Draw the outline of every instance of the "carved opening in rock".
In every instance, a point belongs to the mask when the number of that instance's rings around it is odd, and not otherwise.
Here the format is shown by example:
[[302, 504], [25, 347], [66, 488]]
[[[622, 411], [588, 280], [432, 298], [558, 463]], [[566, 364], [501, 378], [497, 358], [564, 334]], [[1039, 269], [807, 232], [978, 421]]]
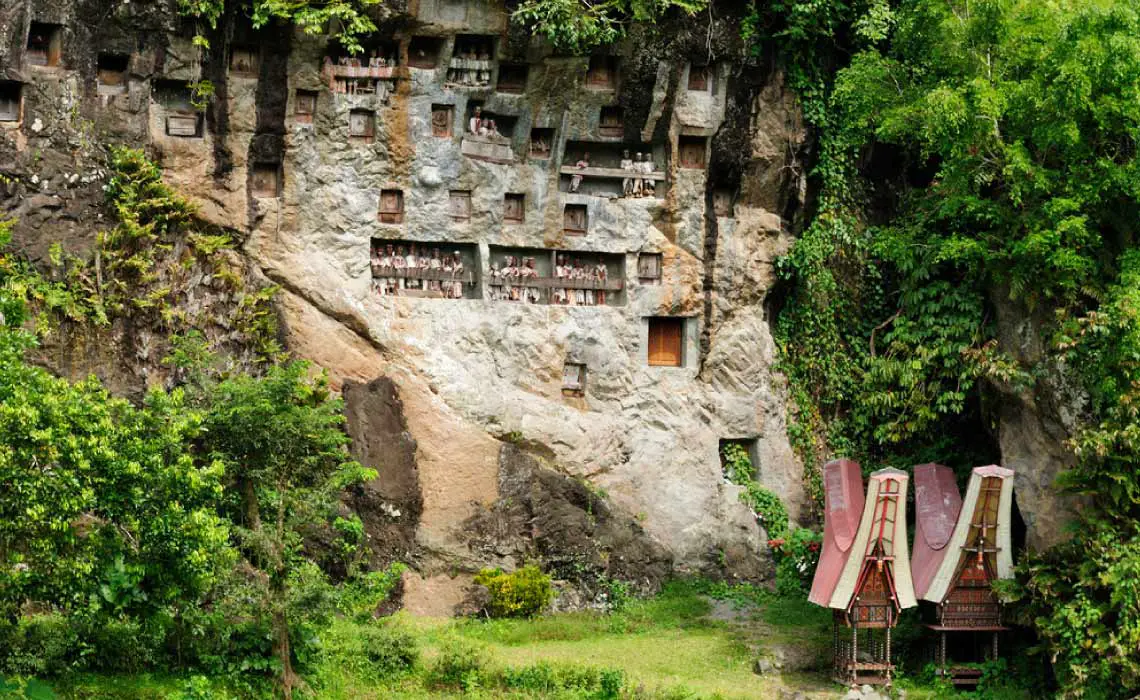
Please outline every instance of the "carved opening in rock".
[[62, 25], [49, 23], [31, 22], [25, 52], [26, 65], [53, 67], [61, 66], [62, 48]]
[[259, 47], [251, 44], [237, 44], [232, 47], [230, 57], [230, 70], [234, 75], [246, 77], [256, 77], [258, 73], [260, 54]]
[[603, 106], [600, 111], [599, 122], [599, 135], [603, 137], [614, 138], [621, 138], [624, 134], [622, 107], [618, 106]]
[[658, 253], [640, 253], [638, 257], [638, 275], [639, 281], [643, 284], [658, 284], [661, 282], [662, 270], [662, 254]]
[[471, 192], [468, 190], [451, 190], [449, 193], [449, 214], [454, 221], [466, 221], [470, 219], [471, 213]]
[[458, 35], [455, 40], [452, 56], [448, 66], [447, 83], [455, 87], [489, 87], [495, 66], [495, 37], [486, 35]]
[[352, 139], [369, 143], [373, 141], [375, 133], [375, 116], [373, 112], [369, 110], [354, 109], [349, 112], [349, 135]]
[[555, 136], [554, 128], [532, 128], [530, 133], [529, 148], [528, 147], [530, 157], [540, 159], [548, 159], [551, 154]]
[[374, 35], [362, 37], [360, 42], [362, 50], [354, 54], [347, 49], [337, 39], [329, 42], [326, 55], [329, 63], [336, 66], [373, 68], [378, 67], [396, 67], [399, 63], [399, 47], [397, 42], [380, 38]]
[[203, 115], [194, 107], [192, 91], [185, 81], [171, 80], [160, 80], [153, 83], [153, 99], [160, 105], [165, 116], [165, 130], [167, 135], [184, 138], [200, 138], [203, 134]]
[[697, 92], [715, 92], [715, 73], [710, 65], [691, 64], [689, 71], [687, 90]]
[[413, 68], [422, 69], [434, 69], [438, 66], [439, 56], [443, 43], [441, 38], [425, 36], [413, 36], [409, 43], [408, 50], [408, 65]]
[[586, 235], [588, 228], [588, 212], [586, 204], [566, 204], [564, 208], [564, 232], [570, 235]]
[[125, 94], [128, 89], [128, 78], [129, 56], [124, 54], [100, 53], [97, 58], [97, 92], [102, 95], [116, 95]]
[[489, 300], [572, 306], [622, 305], [626, 302], [623, 285], [625, 255], [578, 251], [496, 246], [490, 246], [488, 289]]
[[505, 222], [512, 223], [523, 223], [525, 220], [525, 194], [521, 193], [506, 193], [504, 196], [504, 209], [503, 218]]
[[747, 455], [751, 468], [750, 478], [759, 480], [760, 476], [760, 467], [757, 437], [743, 437], [741, 438], [723, 438], [718, 441], [718, 454], [722, 470], [725, 475], [729, 477], [729, 467], [726, 457], [726, 448], [730, 445], [739, 446]]
[[370, 259], [373, 292], [380, 296], [392, 296], [449, 299], [474, 298], [478, 297], [477, 274], [479, 267], [475, 244], [443, 243], [430, 243], [402, 240], [373, 238], [371, 242]]
[[14, 81], [0, 81], [0, 122], [16, 122], [20, 120], [21, 106], [22, 84]]
[[734, 209], [735, 194], [732, 190], [723, 188], [716, 188], [713, 193], [713, 200], [714, 212], [717, 217], [724, 218], [733, 218], [735, 214]]
[[647, 361], [650, 366], [664, 366], [679, 367], [683, 366], [684, 356], [684, 335], [685, 319], [676, 317], [648, 317]]
[[433, 137], [448, 137], [452, 136], [452, 128], [454, 109], [453, 105], [447, 105], [433, 104], [431, 108], [431, 124]]
[[[566, 145], [561, 170], [560, 190], [567, 192], [575, 191], [584, 194], [606, 197], [620, 197], [626, 194], [626, 180], [630, 181], [630, 195], [635, 190], [634, 181], [652, 180], [653, 186], [640, 187], [636, 194], [659, 197], [663, 195], [666, 176], [660, 165], [664, 162], [664, 147], [647, 144], [626, 144], [610, 142], [569, 141]], [[649, 172], [639, 170], [635, 175], [622, 166], [628, 155], [630, 161], [635, 165], [648, 163]], [[588, 162], [586, 169], [578, 167], [580, 162]], [[575, 177], [580, 178], [575, 188]], [[583, 158], [588, 152], [588, 158]]]
[[687, 136], [683, 135], [678, 138], [680, 157], [680, 164], [682, 168], [693, 169], [704, 169], [706, 166], [706, 161], [707, 137], [699, 136]]
[[595, 55], [590, 57], [586, 78], [586, 86], [595, 89], [616, 90], [618, 83], [619, 62], [617, 57], [609, 56]]
[[402, 191], [397, 189], [385, 189], [381, 191], [379, 206], [379, 212], [378, 217], [381, 223], [392, 224], [398, 224], [403, 222], [404, 216], [404, 199]]
[[294, 115], [297, 122], [301, 123], [312, 124], [317, 106], [318, 92], [314, 91], [297, 89], [295, 92], [294, 107]]
[[529, 67], [525, 64], [505, 63], [500, 65], [496, 87], [496, 91], [504, 93], [519, 94], [525, 92], [528, 77]]
[[571, 362], [565, 362], [562, 375], [562, 392], [564, 396], [579, 397], [584, 396], [586, 387], [587, 369], [586, 364]]
[[252, 168], [250, 183], [250, 188], [254, 197], [263, 198], [276, 198], [280, 196], [282, 187], [281, 163], [255, 163]]

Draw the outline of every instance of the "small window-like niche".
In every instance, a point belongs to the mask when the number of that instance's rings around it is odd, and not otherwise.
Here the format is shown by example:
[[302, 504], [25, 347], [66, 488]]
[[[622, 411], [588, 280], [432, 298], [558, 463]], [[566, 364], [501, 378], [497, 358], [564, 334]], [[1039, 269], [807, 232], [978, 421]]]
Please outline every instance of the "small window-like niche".
[[128, 78], [129, 56], [124, 54], [100, 53], [97, 58], [97, 86], [99, 94], [108, 95], [114, 95], [125, 94], [128, 89]]
[[757, 438], [721, 438], [718, 444], [718, 453], [723, 473], [730, 481], [737, 482], [742, 479], [754, 480], [759, 478], [758, 468], [759, 464], [758, 459]]
[[732, 190], [722, 188], [714, 189], [713, 196], [714, 214], [719, 218], [732, 218], [735, 216], [734, 207], [734, 194]]
[[662, 273], [662, 255], [659, 253], [640, 253], [638, 257], [638, 273], [639, 281], [644, 284], [660, 284]]
[[385, 189], [381, 191], [379, 206], [379, 219], [381, 223], [392, 224], [398, 224], [403, 222], [404, 216], [404, 198], [401, 190], [393, 189]]
[[564, 210], [564, 232], [569, 235], [586, 235], [588, 228], [588, 212], [586, 204], [566, 204]]
[[468, 190], [451, 190], [449, 193], [449, 215], [456, 221], [466, 221], [470, 219], [471, 213], [471, 192]]
[[504, 203], [503, 218], [506, 223], [523, 223], [525, 219], [525, 194], [521, 193], [506, 193], [504, 197]]
[[436, 37], [416, 36], [411, 39], [408, 49], [408, 63], [410, 67], [421, 69], [434, 69], [438, 67], [440, 53], [442, 45], [442, 39]]
[[373, 112], [368, 110], [351, 110], [349, 114], [349, 134], [350, 138], [367, 142], [371, 142], [374, 138], [375, 134], [375, 116]]
[[586, 78], [586, 86], [595, 89], [616, 89], [618, 80], [618, 58], [611, 56], [594, 55], [590, 57]]
[[704, 92], [708, 92], [712, 84], [711, 75], [711, 69], [709, 65], [704, 65], [692, 64], [689, 69], [688, 84], [687, 88], [689, 91]]
[[249, 45], [236, 45], [231, 49], [230, 64], [230, 71], [236, 75], [250, 77], [256, 77], [259, 70], [259, 53], [256, 47]]
[[648, 344], [647, 361], [650, 366], [664, 366], [679, 367], [683, 365], [684, 333], [684, 319], [673, 317], [649, 317], [648, 322]]
[[254, 197], [265, 198], [278, 198], [281, 193], [281, 166], [277, 163], [255, 163], [252, 168], [250, 187]]
[[61, 65], [62, 33], [62, 25], [55, 24], [32, 22], [29, 31], [25, 54], [25, 60], [28, 65], [55, 67]]
[[448, 137], [452, 136], [452, 131], [454, 108], [452, 105], [445, 105], [433, 104], [431, 108], [431, 121], [432, 135], [436, 137]]
[[548, 159], [552, 151], [554, 139], [554, 128], [532, 128], [530, 133], [529, 150], [529, 154], [531, 158], [544, 159]]
[[161, 80], [154, 82], [152, 88], [153, 99], [161, 105], [165, 114], [165, 131], [168, 136], [187, 138], [195, 138], [203, 136], [203, 115], [194, 107], [192, 90], [185, 81]]
[[606, 106], [601, 108], [599, 120], [599, 135], [605, 137], [616, 138], [620, 138], [624, 135], [623, 116], [621, 107], [617, 106]]
[[564, 362], [562, 385], [562, 392], [564, 396], [580, 397], [584, 396], [586, 387], [587, 369], [586, 365], [581, 363]]
[[294, 106], [294, 116], [296, 121], [301, 123], [312, 124], [317, 107], [318, 91], [302, 90], [298, 89], [295, 93]]
[[500, 65], [496, 90], [499, 92], [517, 94], [525, 92], [528, 76], [528, 66], [525, 64], [517, 64], [505, 63]]
[[11, 81], [0, 81], [0, 122], [16, 122], [20, 120], [22, 86], [19, 82]]
[[707, 137], [687, 136], [681, 135], [679, 139], [680, 162], [681, 168], [696, 169], [704, 169], [706, 166], [706, 157]]

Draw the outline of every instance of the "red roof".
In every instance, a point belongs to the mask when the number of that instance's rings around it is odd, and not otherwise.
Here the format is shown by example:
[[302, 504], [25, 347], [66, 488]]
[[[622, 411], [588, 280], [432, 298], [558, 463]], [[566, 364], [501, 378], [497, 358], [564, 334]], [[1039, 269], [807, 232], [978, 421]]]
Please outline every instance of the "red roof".
[[860, 465], [852, 460], [840, 459], [827, 463], [824, 467], [825, 514], [824, 537], [821, 555], [813, 580], [809, 601], [827, 608], [847, 560], [863, 513], [865, 496]]
[[916, 506], [916, 527], [911, 564], [911, 568], [915, 593], [920, 599], [925, 595], [947, 551], [946, 546], [952, 536], [962, 505], [962, 500], [953, 471], [948, 467], [937, 464], [922, 464], [914, 467], [915, 500]]

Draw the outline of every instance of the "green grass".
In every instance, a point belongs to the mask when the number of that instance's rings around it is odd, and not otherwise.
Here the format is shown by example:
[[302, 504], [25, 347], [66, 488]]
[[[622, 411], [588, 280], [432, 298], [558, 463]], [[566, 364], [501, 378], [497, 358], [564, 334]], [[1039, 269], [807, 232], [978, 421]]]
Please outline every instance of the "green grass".
[[[313, 697], [323, 700], [461, 698], [551, 698], [583, 700], [600, 697], [597, 683], [602, 674], [620, 672], [624, 688], [622, 698], [651, 700], [777, 698], [785, 688], [821, 698], [834, 698], [838, 687], [819, 676], [758, 677], [751, 669], [757, 656], [780, 644], [826, 649], [831, 629], [827, 612], [798, 600], [782, 600], [763, 590], [693, 582], [673, 582], [653, 599], [629, 601], [622, 610], [608, 614], [586, 612], [554, 614], [531, 619], [491, 620], [423, 619], [399, 614], [383, 623], [394, 636], [400, 629], [413, 637], [420, 654], [413, 668], [402, 674], [372, 673], [362, 651], [385, 637], [347, 620], [338, 621], [323, 637], [330, 654], [317, 667], [304, 670]], [[210, 680], [210, 688], [199, 694], [182, 694], [188, 679], [160, 675], [121, 677], [85, 675], [62, 679], [54, 684], [61, 698], [135, 700], [216, 700], [250, 696], [234, 690], [222, 680]], [[440, 660], [457, 649], [478, 657], [476, 672], [449, 676], [448, 686], [431, 685], [439, 677]]]

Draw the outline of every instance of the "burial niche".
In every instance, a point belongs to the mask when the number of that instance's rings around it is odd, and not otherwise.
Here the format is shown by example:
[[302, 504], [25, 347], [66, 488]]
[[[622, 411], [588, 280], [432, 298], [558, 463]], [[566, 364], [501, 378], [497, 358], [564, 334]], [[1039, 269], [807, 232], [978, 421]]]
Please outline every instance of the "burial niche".
[[599, 135], [608, 138], [621, 138], [624, 134], [623, 117], [623, 113], [620, 106], [605, 106], [600, 109], [599, 124]]
[[619, 254], [528, 248], [514, 248], [490, 246], [490, 269], [488, 281], [489, 300], [572, 306], [593, 306], [620, 305], [624, 303], [624, 256]]
[[588, 228], [588, 212], [586, 204], [566, 204], [564, 208], [564, 232], [568, 235], [586, 235]]
[[490, 36], [476, 35], [458, 35], [455, 40], [454, 48], [448, 68], [447, 83], [456, 87], [489, 87], [494, 69], [494, 38]]
[[562, 394], [565, 396], [576, 397], [580, 397], [584, 396], [586, 385], [587, 368], [585, 364], [573, 362], [565, 362], [562, 375]]
[[706, 152], [707, 138], [699, 136], [687, 136], [683, 135], [679, 137], [680, 164], [682, 168], [691, 169], [705, 169], [706, 165]]
[[687, 89], [694, 92], [705, 92], [714, 91], [713, 86], [712, 70], [710, 65], [690, 64]]
[[663, 366], [680, 367], [683, 363], [683, 353], [684, 319], [675, 317], [649, 317], [648, 322], [648, 344], [647, 361], [650, 366]]
[[165, 133], [169, 136], [184, 138], [200, 138], [203, 134], [203, 114], [194, 106], [191, 88], [183, 81], [163, 80], [154, 82], [154, 98], [162, 107], [162, 111], [165, 116]]
[[431, 119], [432, 135], [436, 137], [448, 137], [452, 136], [452, 128], [454, 109], [452, 105], [433, 104], [431, 108]]
[[349, 112], [349, 135], [351, 139], [369, 144], [373, 141], [375, 133], [375, 116], [373, 112], [369, 110], [354, 109]]
[[442, 43], [442, 39], [437, 37], [421, 36], [414, 36], [410, 41], [408, 49], [408, 65], [413, 68], [422, 69], [435, 69], [438, 65]]
[[381, 191], [378, 216], [380, 222], [387, 224], [399, 224], [403, 222], [404, 214], [404, 199], [402, 191], [397, 189], [385, 189]]
[[54, 67], [61, 65], [62, 41], [62, 26], [57, 24], [31, 22], [25, 53], [25, 60], [28, 65]]
[[129, 56], [124, 54], [100, 53], [97, 58], [97, 90], [99, 95], [117, 95], [126, 94], [128, 89], [128, 78]]
[[470, 219], [471, 213], [471, 192], [468, 190], [451, 190], [449, 193], [449, 214], [454, 221], [466, 221]]
[[618, 82], [618, 69], [619, 65], [617, 57], [609, 56], [595, 55], [590, 57], [586, 78], [586, 86], [592, 89], [615, 90]]
[[20, 120], [22, 84], [14, 81], [0, 81], [0, 122], [16, 122]]
[[280, 163], [269, 163], [263, 162], [253, 164], [250, 181], [250, 188], [254, 197], [261, 198], [275, 198], [280, 197], [282, 185], [281, 168]]
[[231, 48], [230, 65], [230, 70], [234, 75], [244, 77], [257, 77], [259, 68], [259, 58], [260, 54], [257, 46], [249, 44], [236, 44]]
[[496, 87], [497, 92], [513, 94], [520, 94], [524, 92], [526, 88], [528, 75], [528, 66], [524, 64], [505, 63], [500, 65]]
[[294, 108], [294, 116], [296, 121], [300, 123], [312, 124], [316, 110], [318, 95], [317, 91], [303, 90], [299, 89], [295, 91]]
[[550, 157], [555, 136], [553, 128], [532, 128], [530, 134], [529, 146], [528, 150], [531, 158], [542, 159], [547, 159]]
[[504, 222], [519, 224], [523, 223], [525, 219], [525, 195], [522, 193], [506, 193], [504, 196], [504, 205], [503, 216]]
[[662, 266], [662, 255], [659, 253], [640, 253], [638, 257], [638, 275], [639, 281], [643, 284], [659, 284], [661, 280]]
[[438, 244], [398, 240], [387, 240], [373, 238], [371, 242], [370, 262], [373, 292], [379, 296], [418, 297], [444, 299], [476, 298], [476, 280], [477, 259], [474, 244]]
[[666, 180], [665, 172], [658, 169], [657, 164], [663, 162], [664, 148], [643, 144], [632, 145], [617, 143], [573, 141], [567, 143], [562, 167], [560, 188], [564, 191], [604, 197], [656, 197], [660, 195], [658, 185]]

